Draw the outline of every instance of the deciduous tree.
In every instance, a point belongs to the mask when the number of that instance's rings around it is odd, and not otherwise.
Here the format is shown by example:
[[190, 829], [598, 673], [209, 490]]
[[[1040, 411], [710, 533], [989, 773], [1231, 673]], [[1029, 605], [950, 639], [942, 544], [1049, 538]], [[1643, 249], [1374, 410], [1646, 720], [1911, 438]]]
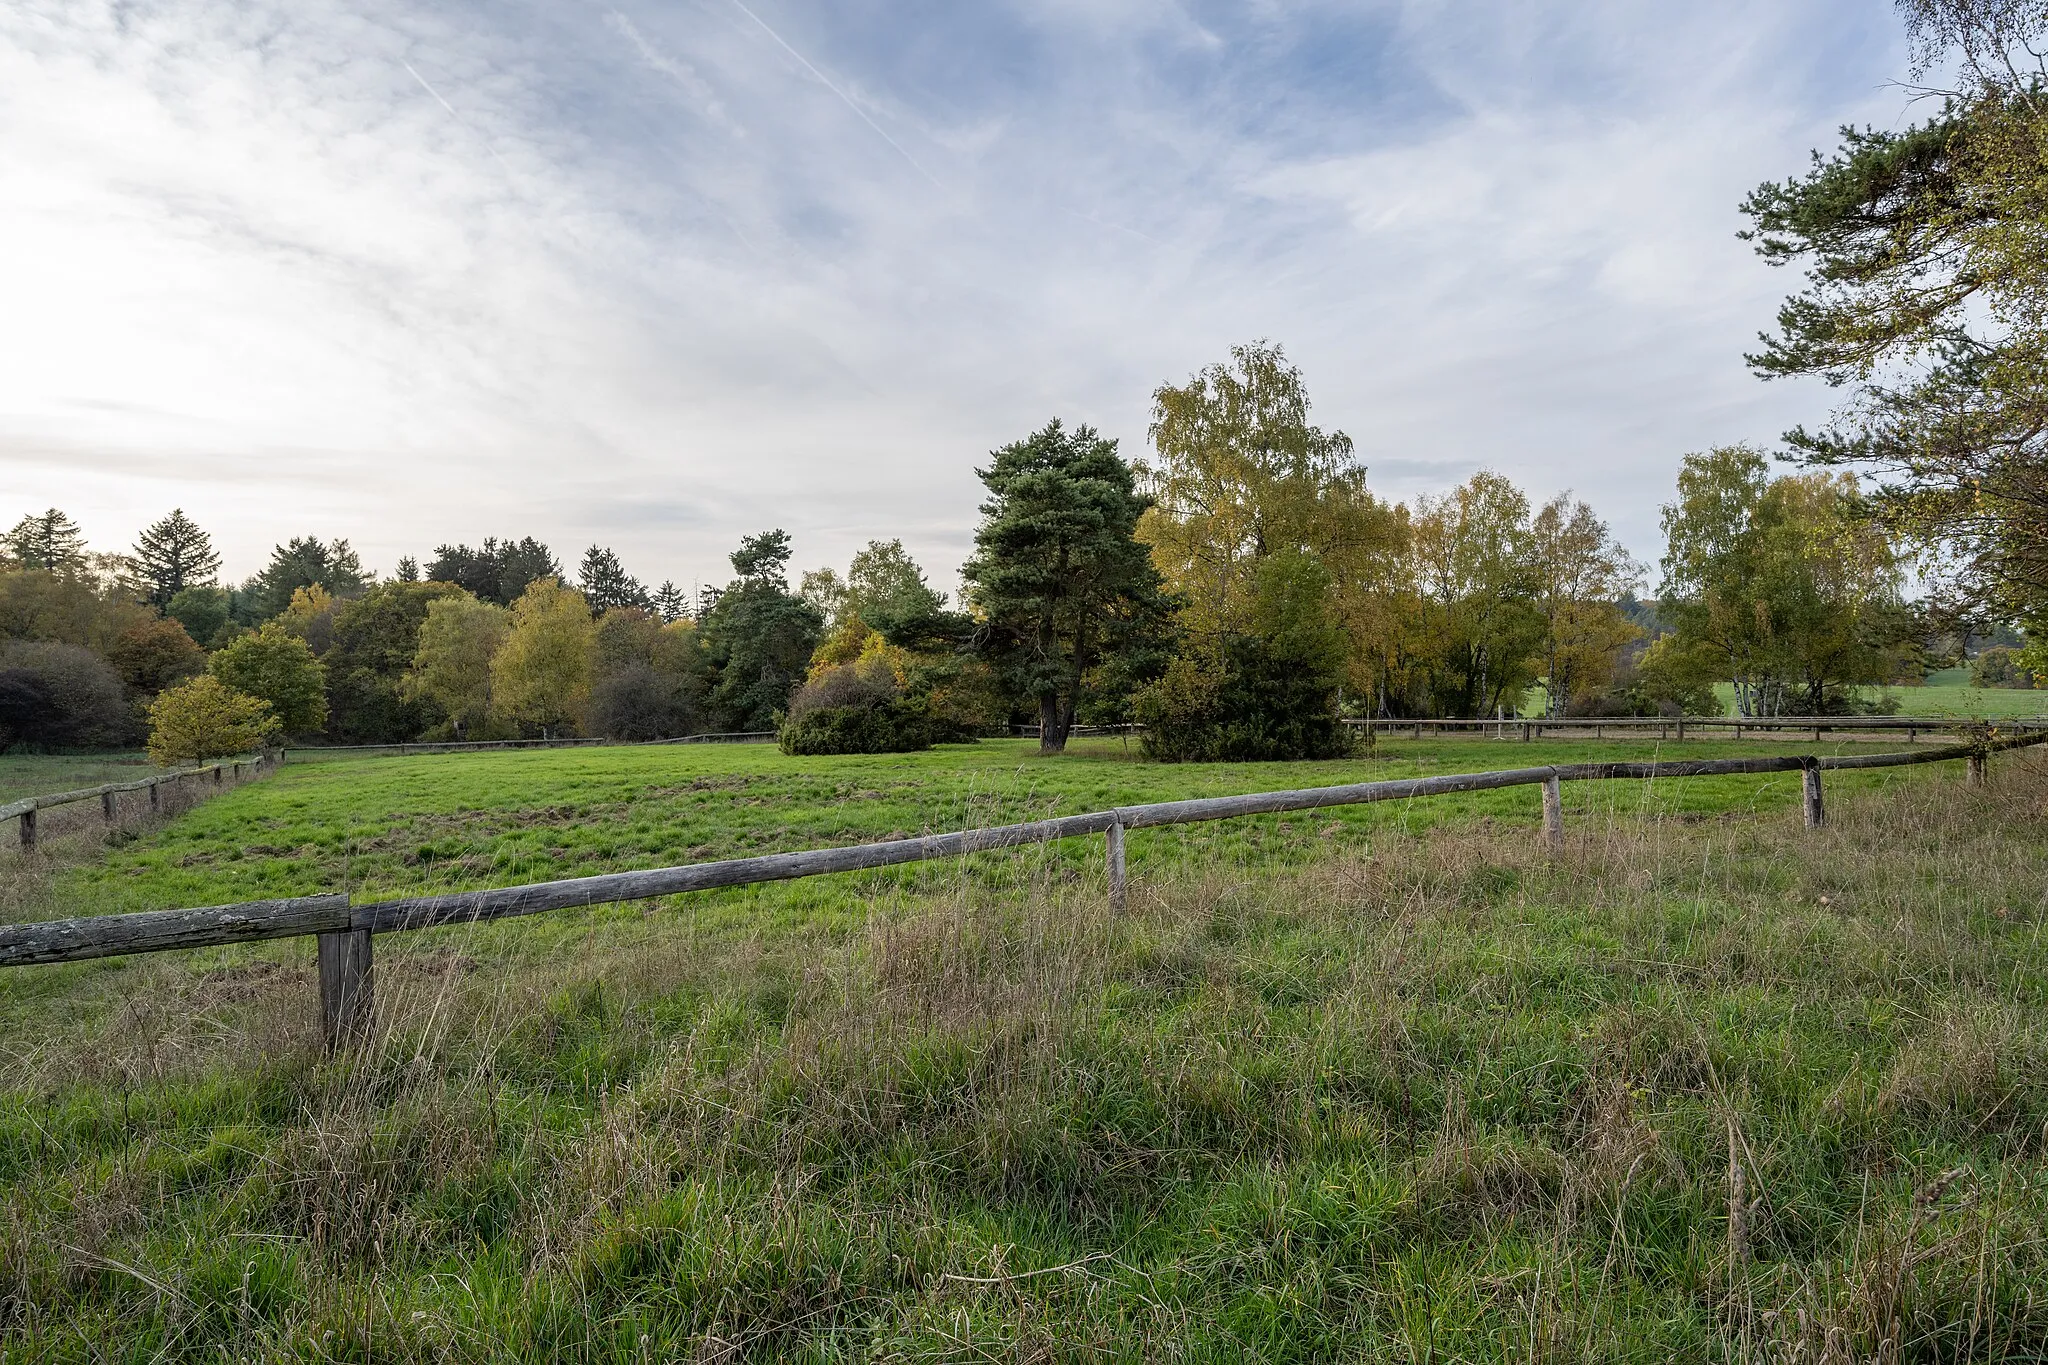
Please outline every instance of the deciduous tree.
[[149, 708], [150, 731], [148, 748], [152, 761], [165, 768], [183, 762], [203, 762], [259, 749], [277, 729], [277, 720], [268, 702], [235, 690], [213, 676], [200, 676], [162, 693]]
[[1534, 604], [1543, 625], [1538, 649], [1550, 714], [1564, 716], [1574, 701], [1611, 680], [1623, 648], [1641, 633], [1623, 614], [1619, 603], [1640, 578], [1641, 570], [1587, 503], [1560, 494], [1542, 507], [1532, 521], [1527, 539], [1535, 593]]
[[257, 631], [239, 637], [210, 657], [208, 671], [230, 688], [269, 703], [282, 729], [291, 734], [318, 733], [326, 721], [325, 669], [304, 639], [273, 620]]
[[532, 583], [512, 606], [510, 631], [492, 662], [492, 686], [495, 710], [507, 719], [538, 728], [543, 737], [551, 738], [580, 721], [590, 700], [597, 629], [583, 596], [550, 577]]
[[207, 657], [176, 619], [161, 618], [138, 623], [115, 640], [106, 657], [132, 692], [148, 698], [183, 680], [204, 671]]
[[511, 629], [510, 610], [463, 594], [431, 600], [421, 625], [406, 688], [407, 694], [425, 700], [447, 716], [455, 738], [468, 738], [489, 719], [492, 709], [493, 661]]

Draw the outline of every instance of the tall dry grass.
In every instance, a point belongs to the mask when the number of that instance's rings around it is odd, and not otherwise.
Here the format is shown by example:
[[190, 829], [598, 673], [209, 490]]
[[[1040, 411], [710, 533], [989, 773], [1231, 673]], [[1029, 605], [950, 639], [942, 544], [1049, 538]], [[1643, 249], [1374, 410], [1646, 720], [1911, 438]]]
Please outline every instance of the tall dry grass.
[[1568, 849], [1548, 857], [1534, 829], [1494, 823], [1337, 849], [1309, 869], [1181, 865], [1136, 884], [1127, 914], [1109, 913], [1100, 883], [1017, 851], [1028, 892], [999, 892], [954, 871], [868, 901], [849, 927], [749, 926], [685, 902], [592, 919], [584, 935], [522, 953], [516, 925], [379, 940], [377, 1036], [355, 1056], [320, 1055], [304, 959], [156, 960], [120, 971], [126, 1007], [87, 1026], [12, 1031], [0, 1078], [16, 1110], [0, 1233], [0, 1328], [8, 1357], [487, 1358], [1543, 1359], [1689, 1356], [1812, 1362], [2038, 1358], [2048, 1347], [2041, 1227], [2048, 1212], [2048, 1049], [2040, 926], [2048, 889], [2043, 767], [2005, 762], [1987, 790], [1921, 779], [1835, 803], [1831, 828], [1809, 834], [1785, 817], [1658, 821], [1567, 807]]

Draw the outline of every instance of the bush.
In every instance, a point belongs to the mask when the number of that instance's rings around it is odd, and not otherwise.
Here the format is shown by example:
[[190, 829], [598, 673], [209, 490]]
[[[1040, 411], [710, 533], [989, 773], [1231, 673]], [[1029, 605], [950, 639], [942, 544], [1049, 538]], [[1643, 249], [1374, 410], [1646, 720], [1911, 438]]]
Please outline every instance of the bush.
[[588, 732], [617, 740], [638, 741], [678, 737], [692, 732], [694, 713], [682, 679], [642, 662], [628, 662], [603, 675], [593, 687], [586, 718]]
[[779, 743], [784, 753], [795, 755], [861, 754], [907, 752], [929, 748], [932, 742], [929, 721], [915, 709], [893, 700], [875, 704], [826, 707], [808, 710], [791, 718], [782, 726]]
[[149, 710], [151, 729], [147, 746], [153, 762], [166, 767], [182, 761], [205, 761], [259, 749], [277, 730], [274, 711], [268, 703], [232, 689], [213, 676], [204, 675], [161, 693]]
[[51, 641], [17, 641], [0, 650], [0, 745], [45, 748], [110, 748], [132, 744], [139, 735], [139, 725], [120, 678], [107, 662], [84, 647]]
[[1175, 659], [1161, 679], [1139, 694], [1133, 712], [1146, 728], [1142, 743], [1147, 755], [1165, 761], [1259, 761], [1325, 759], [1347, 756], [1354, 752], [1354, 739], [1337, 715], [1335, 673], [1259, 638], [1246, 636], [1227, 641], [1221, 659], [1200, 656]]
[[784, 752], [795, 755], [907, 752], [931, 747], [933, 730], [921, 699], [915, 702], [901, 697], [894, 670], [886, 656], [870, 653], [852, 663], [825, 667], [815, 672], [791, 702], [789, 717], [781, 728], [780, 743]]

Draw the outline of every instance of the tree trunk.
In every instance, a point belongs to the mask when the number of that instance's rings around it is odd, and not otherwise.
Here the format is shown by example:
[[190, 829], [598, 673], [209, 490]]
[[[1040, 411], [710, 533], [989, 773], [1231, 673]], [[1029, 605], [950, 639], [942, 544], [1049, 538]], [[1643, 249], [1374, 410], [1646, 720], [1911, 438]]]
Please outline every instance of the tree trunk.
[[1041, 755], [1062, 754], [1066, 743], [1072, 715], [1062, 704], [1056, 692], [1045, 692], [1039, 696]]

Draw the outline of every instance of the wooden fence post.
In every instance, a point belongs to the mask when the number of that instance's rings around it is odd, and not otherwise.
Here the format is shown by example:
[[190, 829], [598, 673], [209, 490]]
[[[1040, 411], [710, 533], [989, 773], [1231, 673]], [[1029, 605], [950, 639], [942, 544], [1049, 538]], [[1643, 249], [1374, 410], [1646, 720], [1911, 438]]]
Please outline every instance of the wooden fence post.
[[212, 777], [213, 781], [216, 786], [221, 785], [222, 781], [221, 771], [221, 767], [217, 762], [212, 769]]
[[116, 816], [116, 808], [115, 795], [112, 791], [101, 792], [101, 802], [103, 817], [103, 823], [110, 825], [114, 823]]
[[1803, 824], [1806, 829], [1811, 830], [1822, 828], [1825, 821], [1821, 771], [1817, 763], [1809, 762], [1802, 770], [1803, 806]]
[[1106, 830], [1106, 853], [1109, 905], [1112, 913], [1121, 914], [1126, 909], [1127, 887], [1125, 828], [1121, 820], [1115, 820]]
[[1542, 789], [1542, 808], [1544, 835], [1548, 849], [1553, 853], [1562, 852], [1564, 841], [1561, 802], [1561, 787], [1559, 778], [1554, 775], [1544, 781]]
[[1988, 755], [1981, 751], [1970, 753], [1967, 760], [1967, 785], [1978, 787], [1985, 785], [1987, 776]]
[[325, 932], [317, 934], [318, 969], [323, 1035], [329, 1051], [339, 1051], [368, 1039], [373, 1001], [372, 933], [367, 929]]
[[20, 850], [26, 853], [34, 851], [37, 843], [37, 811], [32, 808], [22, 812], [18, 820]]
[[1521, 729], [1521, 740], [1525, 743], [1530, 742], [1532, 735], [1533, 725], [1528, 722], [1523, 722]]
[[151, 811], [155, 813], [161, 810], [160, 780], [152, 779], [147, 788]]

